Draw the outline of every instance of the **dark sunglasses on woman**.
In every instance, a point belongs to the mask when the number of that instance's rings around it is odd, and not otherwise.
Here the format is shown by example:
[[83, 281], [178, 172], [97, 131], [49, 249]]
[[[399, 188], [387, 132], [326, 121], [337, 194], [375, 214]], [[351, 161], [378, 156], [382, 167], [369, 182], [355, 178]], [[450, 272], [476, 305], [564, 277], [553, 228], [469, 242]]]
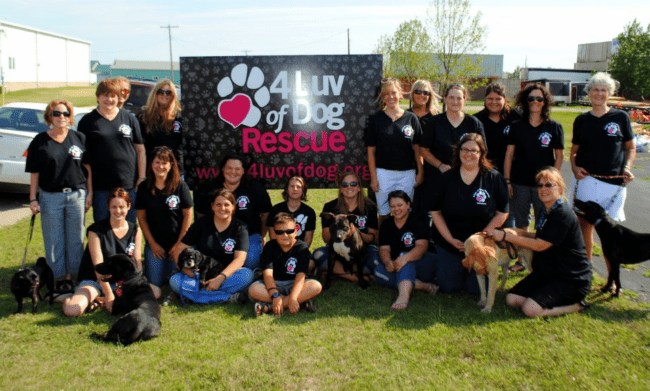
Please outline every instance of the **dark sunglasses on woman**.
[[58, 117], [62, 115], [65, 117], [70, 117], [70, 112], [66, 111], [65, 112], [54, 110], [52, 112], [52, 117]]
[[544, 98], [540, 96], [528, 96], [527, 98], [528, 102], [532, 102], [535, 101], [540, 102], [540, 103], [544, 101]]
[[157, 91], [157, 95], [165, 95], [170, 96], [172, 95], [172, 91], [170, 90], [163, 90], [161, 89]]
[[413, 94], [429, 96], [431, 95], [431, 92], [426, 90], [421, 90], [417, 89], [413, 91], [415, 93]]
[[352, 187], [356, 187], [358, 184], [358, 182], [354, 181], [350, 182], [341, 182], [341, 187], [346, 188], [351, 186]]
[[289, 235], [293, 234], [296, 230], [295, 229], [279, 230], [280, 229], [276, 230], [274, 229], [275, 234], [279, 236], [285, 234]]
[[555, 186], [555, 184], [551, 183], [543, 183], [545, 184], [538, 183], [536, 187], [540, 189], [545, 187], [547, 188], [551, 188]]

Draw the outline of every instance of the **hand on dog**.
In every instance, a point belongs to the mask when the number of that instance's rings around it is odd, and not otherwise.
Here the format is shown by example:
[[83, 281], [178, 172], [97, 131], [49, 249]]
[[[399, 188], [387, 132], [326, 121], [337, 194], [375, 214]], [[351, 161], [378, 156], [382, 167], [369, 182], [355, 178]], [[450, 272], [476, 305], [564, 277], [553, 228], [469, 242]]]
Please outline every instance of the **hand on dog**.
[[149, 244], [150, 248], [155, 259], [160, 259], [165, 258], [167, 254], [166, 253], [164, 249], [157, 243], [154, 241], [150, 243]]
[[461, 252], [465, 252], [464, 242], [463, 244], [463, 242], [455, 238], [450, 241], [450, 244], [460, 251]]
[[273, 299], [272, 303], [272, 307], [274, 315], [278, 317], [282, 315], [284, 310], [283, 305], [283, 300], [281, 296], [274, 299]]
[[497, 229], [489, 229], [485, 231], [488, 237], [490, 237], [494, 240], [498, 242], [503, 241], [505, 237], [506, 233], [504, 231]]

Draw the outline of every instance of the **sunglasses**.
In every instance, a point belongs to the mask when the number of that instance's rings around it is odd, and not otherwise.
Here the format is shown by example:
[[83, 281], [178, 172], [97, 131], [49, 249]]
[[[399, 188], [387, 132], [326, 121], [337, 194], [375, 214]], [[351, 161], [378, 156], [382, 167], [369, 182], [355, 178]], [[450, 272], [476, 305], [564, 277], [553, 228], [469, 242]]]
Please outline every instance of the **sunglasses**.
[[356, 187], [358, 184], [358, 182], [354, 181], [350, 182], [341, 182], [341, 186], [342, 188], [346, 188], [351, 186], [352, 187]]
[[527, 99], [528, 102], [531, 102], [535, 101], [540, 102], [540, 103], [544, 101], [544, 98], [541, 96], [528, 96]]
[[294, 233], [296, 231], [295, 228], [294, 229], [290, 229], [284, 230], [274, 229], [275, 234], [277, 235], [281, 235], [285, 234], [290, 235]]
[[163, 90], [161, 89], [157, 91], [157, 95], [165, 95], [170, 96], [172, 95], [172, 91], [170, 90]]
[[431, 92], [426, 90], [423, 90], [417, 89], [413, 91], [414, 94], [421, 95], [430, 96], [431, 94]]
[[66, 111], [65, 112], [54, 110], [53, 110], [51, 114], [53, 118], [54, 117], [59, 117], [62, 115], [66, 117], [70, 117], [70, 112]]
[[549, 188], [551, 188], [557, 185], [554, 184], [552, 183], [539, 184], [538, 182], [537, 187], [538, 189], [545, 188], [543, 187]]

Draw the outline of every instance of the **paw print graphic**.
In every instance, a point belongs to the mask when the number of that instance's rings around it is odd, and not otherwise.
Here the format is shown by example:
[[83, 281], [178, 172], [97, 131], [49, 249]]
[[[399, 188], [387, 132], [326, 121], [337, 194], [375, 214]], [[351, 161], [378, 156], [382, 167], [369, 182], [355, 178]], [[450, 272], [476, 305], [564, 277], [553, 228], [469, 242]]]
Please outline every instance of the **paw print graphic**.
[[264, 75], [261, 69], [257, 67], [252, 67], [249, 72], [247, 64], [241, 63], [232, 68], [231, 75], [224, 78], [217, 84], [217, 91], [220, 98], [227, 98], [239, 87], [245, 87], [249, 90], [254, 91], [252, 97], [244, 93], [238, 92], [229, 99], [223, 99], [219, 102], [218, 109], [218, 114], [221, 119], [235, 128], [243, 124], [249, 127], [254, 127], [261, 120], [261, 112], [259, 108], [267, 105], [270, 100], [270, 94], [267, 87], [263, 86], [264, 80]]

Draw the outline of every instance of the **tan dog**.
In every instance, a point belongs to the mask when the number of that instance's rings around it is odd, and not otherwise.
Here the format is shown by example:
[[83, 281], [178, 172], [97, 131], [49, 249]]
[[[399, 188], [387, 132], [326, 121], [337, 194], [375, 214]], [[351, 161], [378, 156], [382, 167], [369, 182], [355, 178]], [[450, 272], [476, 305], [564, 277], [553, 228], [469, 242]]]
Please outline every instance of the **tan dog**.
[[[508, 269], [511, 259], [506, 248], [502, 248], [498, 247], [494, 240], [488, 237], [483, 233], [478, 233], [469, 237], [464, 243], [466, 256], [462, 263], [464, 267], [470, 271], [474, 269], [476, 273], [481, 295], [478, 305], [482, 307], [482, 312], [490, 313], [493, 306], [497, 289], [498, 267], [501, 266], [503, 273], [503, 277], [500, 290], [503, 290], [508, 276]], [[533, 253], [530, 249], [519, 247], [517, 250], [519, 260], [525, 265], [528, 270], [532, 270], [532, 261]], [[508, 235], [518, 235], [517, 231], [513, 229], [507, 229]], [[486, 293], [486, 279], [489, 279], [489, 292]]]

